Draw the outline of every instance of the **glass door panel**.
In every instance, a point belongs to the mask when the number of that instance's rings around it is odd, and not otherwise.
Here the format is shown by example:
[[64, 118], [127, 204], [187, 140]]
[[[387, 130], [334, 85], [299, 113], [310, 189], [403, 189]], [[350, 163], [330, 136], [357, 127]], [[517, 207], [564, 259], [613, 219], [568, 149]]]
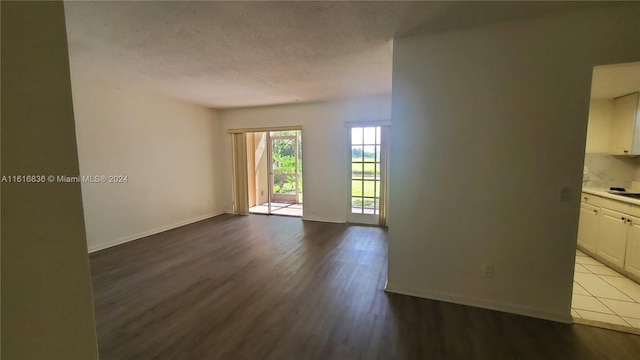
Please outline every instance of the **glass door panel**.
[[[287, 130], [285, 131], [273, 131], [265, 132], [264, 143], [256, 141], [254, 149], [250, 149], [249, 154], [256, 154], [253, 161], [256, 165], [255, 176], [258, 189], [254, 189], [256, 201], [253, 212], [257, 213], [292, 216], [302, 216], [303, 212], [302, 201], [302, 134], [300, 130]], [[264, 162], [265, 173], [264, 180], [259, 175], [258, 166]], [[256, 157], [258, 153], [262, 154], [261, 149], [265, 150], [265, 159]]]
[[272, 199], [274, 203], [287, 203], [285, 204], [297, 203], [298, 181], [297, 183], [298, 155], [298, 149], [296, 136], [279, 135], [271, 136], [272, 179]]
[[349, 221], [363, 223], [376, 224], [378, 220], [380, 191], [380, 183], [381, 179], [380, 174], [380, 142], [381, 138], [380, 133], [380, 127], [360, 127], [351, 129], [351, 141], [350, 145], [351, 155], [351, 167], [350, 208]]

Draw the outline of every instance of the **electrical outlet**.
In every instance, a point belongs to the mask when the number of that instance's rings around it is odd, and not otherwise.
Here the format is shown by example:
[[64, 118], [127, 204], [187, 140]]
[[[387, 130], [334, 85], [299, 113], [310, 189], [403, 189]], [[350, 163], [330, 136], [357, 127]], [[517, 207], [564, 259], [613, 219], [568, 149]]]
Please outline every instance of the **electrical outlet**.
[[482, 268], [484, 276], [488, 278], [492, 277], [494, 269], [492, 265], [488, 264], [484, 264]]

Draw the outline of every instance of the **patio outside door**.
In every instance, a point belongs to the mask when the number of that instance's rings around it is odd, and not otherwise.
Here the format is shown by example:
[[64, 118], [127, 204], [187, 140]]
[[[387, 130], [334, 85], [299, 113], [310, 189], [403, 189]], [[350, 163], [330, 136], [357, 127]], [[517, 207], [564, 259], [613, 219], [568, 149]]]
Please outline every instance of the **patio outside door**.
[[283, 132], [273, 132], [270, 136], [270, 169], [271, 191], [271, 199], [273, 203], [290, 204], [296, 204], [301, 203], [300, 199], [301, 177], [301, 166], [299, 156], [299, 148], [298, 137], [295, 135], [279, 135]]
[[291, 130], [265, 131], [248, 135], [249, 141], [248, 149], [249, 199], [249, 213], [294, 216], [301, 217], [303, 213], [302, 148], [301, 130], [295, 129]]

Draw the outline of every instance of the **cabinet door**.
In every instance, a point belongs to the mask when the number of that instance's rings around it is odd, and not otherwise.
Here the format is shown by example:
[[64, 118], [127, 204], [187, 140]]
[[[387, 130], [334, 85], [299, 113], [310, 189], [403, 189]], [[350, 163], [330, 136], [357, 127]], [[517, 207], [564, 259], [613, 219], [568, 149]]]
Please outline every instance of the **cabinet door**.
[[634, 275], [640, 278], [640, 218], [634, 217], [630, 217], [631, 223], [630, 221], [629, 226], [627, 238], [627, 247], [626, 251], [625, 270]]
[[581, 248], [592, 255], [596, 253], [596, 242], [598, 234], [598, 222], [599, 218], [598, 216], [599, 208], [585, 203], [581, 203], [580, 212], [578, 235], [577, 241]]
[[596, 246], [596, 254], [616, 265], [620, 268], [624, 268], [627, 235], [629, 227], [627, 221], [628, 215], [607, 209], [600, 209], [600, 216], [598, 228], [598, 236]]
[[638, 105], [638, 93], [634, 93], [615, 99], [614, 101], [613, 118], [613, 122], [611, 130], [610, 147], [610, 153], [620, 155], [629, 155], [634, 154], [633, 144], [636, 130], [636, 121]]

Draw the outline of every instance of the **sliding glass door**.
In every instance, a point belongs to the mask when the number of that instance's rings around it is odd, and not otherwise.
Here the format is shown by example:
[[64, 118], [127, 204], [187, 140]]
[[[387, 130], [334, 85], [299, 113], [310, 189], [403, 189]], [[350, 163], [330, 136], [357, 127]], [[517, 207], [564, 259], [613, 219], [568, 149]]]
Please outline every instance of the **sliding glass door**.
[[302, 169], [302, 139], [300, 130], [285, 130], [283, 131], [267, 131], [248, 135], [249, 173], [249, 212], [259, 214], [267, 214], [293, 216], [302, 216], [303, 212]]
[[284, 207], [302, 203], [302, 165], [300, 153], [301, 149], [298, 131], [270, 132], [270, 168], [271, 206]]

